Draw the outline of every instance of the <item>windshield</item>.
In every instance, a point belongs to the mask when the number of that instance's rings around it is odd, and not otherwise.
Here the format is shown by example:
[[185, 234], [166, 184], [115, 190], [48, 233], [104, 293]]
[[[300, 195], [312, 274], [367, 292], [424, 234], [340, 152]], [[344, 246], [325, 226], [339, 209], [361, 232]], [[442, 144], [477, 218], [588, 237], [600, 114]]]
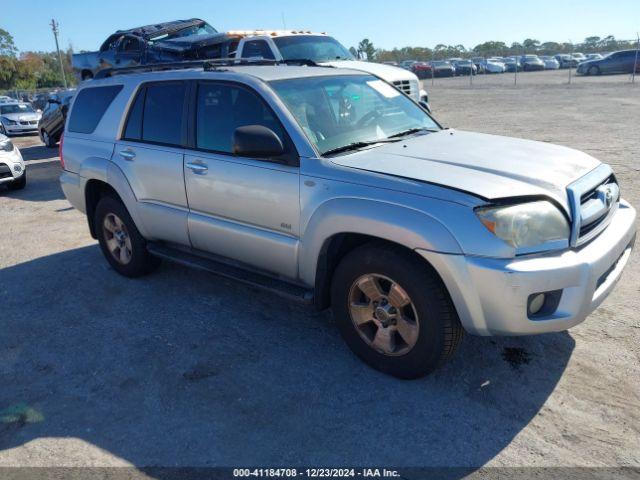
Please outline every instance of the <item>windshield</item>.
[[342, 76], [312, 77], [274, 81], [270, 84], [289, 109], [309, 139], [322, 154], [354, 144], [383, 141], [395, 136], [420, 130], [440, 130], [439, 125], [408, 97], [386, 82], [370, 75], [340, 75]]
[[10, 105], [6, 105], [0, 106], [0, 113], [3, 114], [26, 113], [34, 113], [33, 109], [30, 105], [24, 104], [14, 104]]
[[208, 35], [218, 33], [217, 30], [207, 23], [203, 21], [201, 24], [193, 25], [189, 27], [179, 30], [170, 34], [164, 34], [154, 37], [149, 40], [153, 41], [166, 40], [174, 39], [196, 35]]
[[272, 38], [278, 48], [284, 60], [296, 60], [307, 59], [317, 63], [339, 60], [353, 60], [353, 57], [345, 47], [332, 37], [322, 36], [288, 36]]

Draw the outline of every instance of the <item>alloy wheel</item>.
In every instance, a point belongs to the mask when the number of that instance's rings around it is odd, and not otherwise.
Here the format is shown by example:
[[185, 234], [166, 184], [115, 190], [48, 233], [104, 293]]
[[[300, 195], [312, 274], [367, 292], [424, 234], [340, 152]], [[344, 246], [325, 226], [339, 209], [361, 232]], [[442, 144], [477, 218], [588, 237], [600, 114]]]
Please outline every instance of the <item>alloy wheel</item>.
[[390, 356], [398, 356], [406, 354], [414, 347], [418, 339], [419, 331], [419, 320], [415, 306], [406, 291], [395, 281], [385, 276], [378, 274], [367, 274], [358, 278], [351, 286], [348, 299], [350, 316], [356, 330], [365, 343], [378, 352]]
[[107, 248], [114, 259], [119, 263], [123, 265], [130, 263], [132, 256], [132, 245], [129, 233], [126, 226], [118, 216], [112, 213], [108, 213], [104, 218], [103, 223], [103, 233]]

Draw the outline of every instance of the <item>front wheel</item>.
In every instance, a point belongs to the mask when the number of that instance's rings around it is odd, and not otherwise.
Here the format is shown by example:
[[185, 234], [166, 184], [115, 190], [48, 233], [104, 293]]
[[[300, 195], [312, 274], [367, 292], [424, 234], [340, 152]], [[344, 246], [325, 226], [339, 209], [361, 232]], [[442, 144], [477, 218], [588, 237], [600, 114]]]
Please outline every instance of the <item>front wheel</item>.
[[125, 277], [136, 278], [147, 274], [156, 269], [160, 262], [158, 258], [151, 255], [147, 250], [145, 240], [139, 232], [122, 202], [111, 196], [105, 196], [99, 201], [95, 211], [94, 226], [102, 252], [113, 269]]
[[588, 75], [592, 75], [591, 76], [600, 74], [600, 70], [599, 67], [595, 66], [591, 66], [588, 70]]
[[56, 145], [56, 141], [51, 137], [47, 131], [43, 129], [41, 133], [42, 140], [46, 147], [51, 148], [55, 147]]
[[352, 351], [373, 368], [400, 378], [417, 378], [430, 373], [453, 355], [462, 337], [463, 331], [456, 312], [445, 286], [435, 271], [427, 264], [416, 259], [412, 253], [384, 245], [371, 244], [359, 248], [351, 252], [341, 261], [334, 275], [332, 285], [332, 309], [341, 334]]

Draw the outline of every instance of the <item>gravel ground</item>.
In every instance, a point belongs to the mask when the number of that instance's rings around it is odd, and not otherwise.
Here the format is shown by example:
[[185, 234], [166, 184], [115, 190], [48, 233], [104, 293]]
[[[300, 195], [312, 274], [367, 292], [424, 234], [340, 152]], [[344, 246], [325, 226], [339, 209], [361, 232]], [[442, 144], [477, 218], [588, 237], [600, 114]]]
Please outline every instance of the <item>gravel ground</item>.
[[[418, 466], [640, 466], [640, 294], [640, 264], [636, 253], [614, 293], [586, 322], [568, 332], [523, 338], [482, 338], [467, 336], [453, 361], [432, 376], [416, 381], [399, 381], [369, 369], [346, 349], [331, 318], [207, 274], [165, 263], [156, 274], [141, 280], [125, 280], [108, 268], [80, 213], [70, 208], [58, 185], [57, 152], [41, 146], [37, 137], [15, 138], [28, 163], [29, 183], [23, 192], [0, 191], [0, 312], [0, 466], [115, 466], [359, 465]], [[465, 78], [426, 80], [435, 114], [447, 126], [554, 142], [583, 150], [615, 166], [626, 199], [640, 207], [639, 143], [640, 85], [630, 85], [628, 76], [579, 78], [567, 86], [567, 71], [521, 74], [516, 88], [511, 75], [477, 77], [472, 87]]]

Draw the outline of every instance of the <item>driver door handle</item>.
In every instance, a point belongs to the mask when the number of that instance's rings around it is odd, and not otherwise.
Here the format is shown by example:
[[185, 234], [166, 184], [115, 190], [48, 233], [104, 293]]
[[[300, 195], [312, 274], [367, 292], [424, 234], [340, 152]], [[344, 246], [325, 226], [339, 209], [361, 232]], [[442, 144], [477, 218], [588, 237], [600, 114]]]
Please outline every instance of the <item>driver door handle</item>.
[[133, 161], [136, 156], [135, 152], [131, 150], [127, 149], [128, 150], [123, 150], [119, 152], [119, 155], [125, 160], [129, 161]]
[[202, 163], [196, 163], [190, 162], [186, 164], [186, 167], [190, 169], [195, 174], [203, 175], [207, 173], [208, 169], [207, 165]]

